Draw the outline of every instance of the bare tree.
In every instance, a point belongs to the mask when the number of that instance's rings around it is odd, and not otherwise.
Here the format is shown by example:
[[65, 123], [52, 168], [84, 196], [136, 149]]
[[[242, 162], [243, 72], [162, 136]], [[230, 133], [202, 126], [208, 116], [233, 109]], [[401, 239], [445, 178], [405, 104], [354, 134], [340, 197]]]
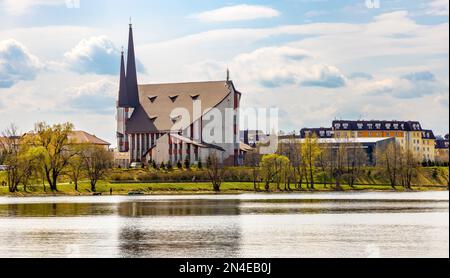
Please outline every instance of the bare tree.
[[249, 167], [251, 167], [252, 172], [252, 176], [254, 188], [255, 191], [260, 191], [260, 169], [259, 171], [260, 165], [261, 155], [256, 151], [258, 150], [252, 150], [246, 154], [244, 164]]
[[384, 146], [380, 146], [376, 151], [377, 165], [388, 178], [391, 186], [394, 190], [398, 182], [399, 177], [400, 173], [402, 152], [402, 147], [395, 142], [390, 142]]
[[213, 186], [213, 190], [216, 192], [220, 192], [220, 188], [223, 181], [224, 172], [224, 168], [221, 164], [218, 157], [216, 152], [213, 152], [208, 156], [207, 161], [207, 172]]
[[400, 165], [400, 173], [402, 186], [408, 189], [411, 189], [412, 178], [416, 176], [419, 165], [419, 160], [409, 149], [407, 150], [402, 150], [401, 152]]
[[345, 178], [347, 183], [350, 187], [354, 188], [354, 184], [361, 175], [363, 171], [363, 167], [366, 166], [368, 159], [367, 154], [364, 150], [362, 145], [358, 143], [352, 142], [348, 142], [346, 150], [346, 160], [345, 158], [346, 166], [346, 173]]
[[20, 138], [18, 135], [18, 129], [16, 125], [11, 124], [2, 132], [2, 136], [0, 139], [0, 154], [2, 162], [6, 165], [7, 179], [8, 188], [10, 193], [17, 192], [19, 183], [22, 179], [23, 172], [21, 168], [21, 164], [19, 150]]
[[81, 151], [81, 156], [84, 162], [84, 166], [88, 177], [90, 179], [91, 191], [94, 192], [96, 191], [96, 185], [98, 181], [104, 177], [108, 170], [112, 167], [113, 163], [113, 156], [111, 152], [103, 147], [99, 146], [92, 145], [88, 145]]

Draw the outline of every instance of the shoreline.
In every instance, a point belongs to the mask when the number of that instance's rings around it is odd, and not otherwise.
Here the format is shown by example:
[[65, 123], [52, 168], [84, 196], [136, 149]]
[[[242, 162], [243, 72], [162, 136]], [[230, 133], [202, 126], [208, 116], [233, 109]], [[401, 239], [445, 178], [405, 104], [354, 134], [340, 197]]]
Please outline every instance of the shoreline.
[[76, 192], [36, 193], [25, 193], [21, 192], [17, 193], [0, 194], [0, 198], [5, 197], [19, 198], [38, 197], [42, 198], [49, 197], [89, 197], [130, 196], [191, 196], [195, 195], [199, 196], [222, 195], [231, 195], [254, 194], [280, 195], [301, 194], [328, 193], [361, 193], [368, 192], [402, 193], [423, 192], [439, 192], [448, 191], [448, 189], [443, 187], [441, 188], [436, 187], [433, 189], [428, 189], [424, 190], [420, 189], [413, 189], [409, 190], [405, 189], [398, 190], [390, 189], [362, 189], [340, 190], [303, 190], [281, 191], [249, 191], [241, 190], [216, 192], [208, 191], [163, 191], [143, 192], [140, 194], [130, 194], [127, 192], [118, 192], [111, 194], [108, 192], [99, 192], [95, 194], [86, 192], [74, 193]]

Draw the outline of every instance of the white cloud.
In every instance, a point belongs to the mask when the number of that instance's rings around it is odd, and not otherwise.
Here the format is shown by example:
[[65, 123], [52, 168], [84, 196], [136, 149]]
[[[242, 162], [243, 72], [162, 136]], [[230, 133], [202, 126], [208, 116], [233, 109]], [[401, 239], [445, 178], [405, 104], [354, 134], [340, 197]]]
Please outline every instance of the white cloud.
[[433, 0], [432, 2], [428, 4], [427, 14], [431, 15], [440, 16], [448, 16], [449, 14], [449, 0]]
[[190, 18], [196, 19], [205, 22], [219, 22], [236, 21], [251, 20], [263, 18], [271, 18], [280, 16], [281, 14], [279, 11], [269, 7], [257, 5], [252, 5], [242, 4], [240, 5], [230, 6], [208, 11], [203, 12], [196, 14], [190, 16]]
[[39, 70], [41, 70], [44, 66], [37, 57], [30, 53], [26, 47], [16, 40], [9, 39], [4, 41], [0, 41], [0, 88], [7, 88], [11, 87], [22, 80], [31, 80], [35, 78]]
[[0, 3], [0, 8], [4, 9], [7, 12], [12, 15], [20, 15], [24, 14], [28, 12], [34, 7], [41, 6], [45, 6], [66, 5], [66, 0], [2, 0]]
[[118, 87], [117, 83], [107, 79], [103, 79], [85, 84], [79, 86], [67, 88], [64, 93], [68, 97], [63, 101], [65, 102], [62, 106], [73, 112], [85, 111], [95, 114], [113, 114], [115, 106], [115, 101], [117, 97]]
[[99, 36], [97, 37], [90, 37], [90, 38], [81, 40], [74, 48], [64, 54], [65, 60], [71, 69], [82, 74], [90, 73], [103, 74], [117, 74], [119, 70], [120, 52], [115, 46], [112, 41], [105, 36]]

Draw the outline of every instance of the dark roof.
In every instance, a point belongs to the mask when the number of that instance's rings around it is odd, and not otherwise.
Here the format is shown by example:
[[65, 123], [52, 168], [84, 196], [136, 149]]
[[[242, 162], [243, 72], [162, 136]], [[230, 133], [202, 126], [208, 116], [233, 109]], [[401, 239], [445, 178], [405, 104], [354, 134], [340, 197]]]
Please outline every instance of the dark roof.
[[139, 104], [138, 90], [137, 75], [135, 57], [134, 46], [132, 26], [130, 23], [129, 29], [128, 52], [127, 60], [126, 75], [126, 80], [128, 99], [128, 104], [132, 107], [137, 107]]
[[418, 121], [381, 121], [376, 120], [366, 121], [363, 120], [359, 121], [335, 120], [332, 124], [333, 130], [391, 130], [396, 131], [394, 130], [407, 131], [422, 131], [422, 127]]
[[435, 140], [436, 138], [432, 130], [423, 130], [422, 133], [422, 139], [433, 139]]
[[437, 139], [439, 140], [436, 140], [435, 144], [435, 148], [438, 149], [448, 149], [449, 147], [449, 140]]
[[332, 138], [333, 136], [333, 132], [332, 128], [326, 128], [323, 127], [319, 128], [304, 128], [300, 130], [300, 137], [302, 138], [306, 138], [307, 134], [314, 134], [319, 138]]
[[128, 95], [127, 88], [124, 59], [123, 51], [122, 50], [121, 57], [120, 76], [119, 87], [118, 106], [119, 107], [129, 107]]
[[[173, 125], [177, 122], [177, 118], [171, 118], [172, 111], [177, 108], [184, 108], [189, 112], [190, 118], [189, 124], [197, 120], [193, 116], [201, 116], [193, 114], [194, 101], [198, 100], [201, 101], [201, 114], [204, 114], [222, 102], [231, 92], [232, 81], [213, 81], [211, 82], [175, 83], [163, 84], [159, 84], [139, 85], [139, 97], [140, 105], [135, 109], [127, 123], [127, 133], [144, 133], [165, 132], [170, 131]], [[176, 99], [172, 98], [176, 95]]]

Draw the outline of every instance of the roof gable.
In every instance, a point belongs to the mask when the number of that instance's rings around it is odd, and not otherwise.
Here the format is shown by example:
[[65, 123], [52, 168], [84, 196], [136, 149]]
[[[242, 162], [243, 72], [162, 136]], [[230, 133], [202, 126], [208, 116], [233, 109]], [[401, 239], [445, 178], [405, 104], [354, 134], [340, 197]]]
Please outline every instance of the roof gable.
[[172, 111], [177, 108], [184, 108], [189, 112], [192, 122], [198, 119], [193, 119], [193, 113], [194, 101], [200, 101], [202, 114], [204, 114], [210, 109], [221, 103], [232, 91], [232, 86], [231, 82], [223, 81], [214, 81], [210, 82], [175, 83], [163, 84], [157, 84], [139, 85], [139, 99], [140, 103], [127, 123], [127, 133], [148, 133], [169, 131], [174, 124]]

